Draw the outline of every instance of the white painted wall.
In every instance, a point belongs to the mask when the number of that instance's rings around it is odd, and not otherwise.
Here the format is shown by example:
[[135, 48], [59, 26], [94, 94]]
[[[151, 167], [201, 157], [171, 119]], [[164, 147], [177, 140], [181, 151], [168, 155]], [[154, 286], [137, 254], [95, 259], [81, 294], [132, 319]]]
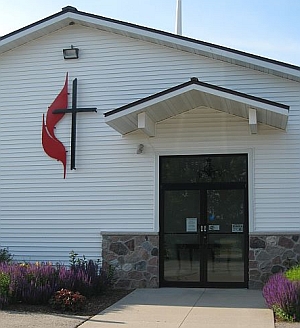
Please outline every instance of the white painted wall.
[[[101, 250], [100, 231], [158, 231], [156, 164], [159, 155], [183, 153], [210, 153], [242, 151], [250, 151], [253, 162], [253, 191], [250, 229], [255, 232], [280, 232], [287, 231], [300, 232], [300, 169], [299, 133], [300, 109], [300, 92], [298, 83], [213, 60], [136, 40], [73, 25], [4, 54], [0, 58], [0, 247], [8, 247], [18, 260], [68, 261], [68, 253], [73, 250], [90, 258], [98, 258]], [[251, 135], [246, 120], [205, 108], [199, 108], [157, 124], [157, 137], [149, 138], [138, 132], [123, 137], [104, 123], [103, 113], [188, 80], [194, 75], [202, 81], [290, 105], [290, 115], [287, 132], [259, 125], [257, 135]], [[71, 79], [78, 77], [78, 106], [97, 107], [99, 112], [78, 114], [77, 136], [76, 171], [70, 171], [68, 162], [67, 180], [63, 180], [62, 165], [46, 155], [41, 146], [41, 130], [42, 116], [62, 88], [67, 71]], [[66, 116], [57, 126], [56, 135], [70, 151], [70, 117]], [[72, 44], [80, 49], [80, 60], [63, 61], [62, 49]], [[135, 154], [139, 143], [145, 144], [144, 154]]]

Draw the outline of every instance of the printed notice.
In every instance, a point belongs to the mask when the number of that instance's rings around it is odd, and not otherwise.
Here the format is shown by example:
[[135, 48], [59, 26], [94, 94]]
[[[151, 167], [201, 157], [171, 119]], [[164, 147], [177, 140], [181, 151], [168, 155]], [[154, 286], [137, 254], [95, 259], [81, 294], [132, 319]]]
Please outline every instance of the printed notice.
[[232, 224], [232, 232], [235, 233], [239, 232], [243, 232], [243, 224]]
[[220, 225], [209, 225], [209, 231], [220, 231]]
[[197, 218], [186, 218], [186, 232], [197, 232]]

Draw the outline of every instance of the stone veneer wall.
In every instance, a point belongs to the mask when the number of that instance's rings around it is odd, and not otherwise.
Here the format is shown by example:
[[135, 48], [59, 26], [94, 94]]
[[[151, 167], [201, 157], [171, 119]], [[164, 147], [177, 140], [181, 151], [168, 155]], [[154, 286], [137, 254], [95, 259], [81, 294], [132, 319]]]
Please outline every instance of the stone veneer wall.
[[[114, 268], [114, 284], [115, 288], [129, 289], [150, 287], [151, 288], [159, 287], [159, 237], [157, 233], [112, 233], [102, 232], [102, 251], [103, 267], [107, 268], [110, 266]], [[249, 289], [260, 289], [272, 274], [284, 271], [291, 266], [300, 263], [300, 235], [292, 234], [274, 235], [250, 235], [249, 240]]]
[[122, 233], [102, 232], [102, 250], [103, 268], [113, 267], [114, 271], [114, 287], [119, 289], [150, 288], [154, 288], [159, 286], [159, 270], [158, 266], [159, 246], [159, 238], [157, 233]]
[[274, 235], [254, 235], [250, 236], [249, 251], [249, 288], [261, 288], [268, 279], [270, 275], [283, 271], [293, 265], [300, 263], [300, 235], [294, 234]]

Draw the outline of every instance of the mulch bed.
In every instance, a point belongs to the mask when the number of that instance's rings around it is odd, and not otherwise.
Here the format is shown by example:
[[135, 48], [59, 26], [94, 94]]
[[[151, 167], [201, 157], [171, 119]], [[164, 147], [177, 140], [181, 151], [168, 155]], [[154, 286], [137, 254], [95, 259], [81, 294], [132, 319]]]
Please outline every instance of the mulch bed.
[[[132, 290], [107, 290], [103, 294], [87, 299], [87, 303], [84, 310], [76, 312], [67, 312], [74, 314], [82, 316], [93, 316], [97, 314], [132, 292]], [[8, 306], [6, 306], [4, 310], [9, 311], [25, 312], [44, 313], [50, 314], [53, 313], [67, 313], [57, 310], [53, 309], [50, 305], [34, 305], [24, 304], [18, 303], [20, 304], [11, 304]]]

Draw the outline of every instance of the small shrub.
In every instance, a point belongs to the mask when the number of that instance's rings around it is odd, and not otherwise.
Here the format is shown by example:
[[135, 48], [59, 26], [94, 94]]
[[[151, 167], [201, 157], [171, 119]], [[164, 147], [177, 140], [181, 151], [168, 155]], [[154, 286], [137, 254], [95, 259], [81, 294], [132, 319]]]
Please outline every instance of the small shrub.
[[0, 249], [0, 263], [5, 263], [3, 262], [7, 263], [12, 261], [13, 257], [12, 255], [7, 248], [2, 248], [4, 249]]
[[294, 317], [292, 315], [288, 314], [287, 313], [287, 312], [278, 306], [274, 305], [273, 307], [273, 311], [276, 317], [276, 319], [278, 319], [282, 321], [294, 322]]
[[53, 297], [51, 298], [49, 302], [52, 307], [59, 310], [76, 312], [83, 309], [85, 305], [86, 301], [86, 298], [78, 292], [73, 292], [67, 289], [62, 289], [58, 291], [57, 291]]
[[79, 258], [77, 253], [72, 250], [69, 254], [69, 260], [70, 266], [74, 276], [74, 279], [71, 286], [69, 288], [73, 290], [77, 290], [83, 294], [87, 296], [91, 296], [99, 294], [110, 287], [112, 283], [113, 271], [110, 269], [108, 273], [102, 269], [100, 265], [100, 260], [92, 261], [94, 260], [87, 260], [83, 254], [82, 258]]
[[61, 288], [63, 288], [71, 290], [76, 290], [85, 295], [90, 296], [90, 291], [92, 288], [91, 278], [89, 276], [85, 271], [81, 269], [79, 270], [75, 270], [72, 268], [61, 267], [60, 271], [59, 272], [59, 280]]
[[285, 274], [286, 278], [291, 281], [300, 282], [300, 266], [298, 265], [296, 266], [295, 266], [289, 269]]
[[1, 272], [0, 273], [0, 309], [4, 307], [5, 305], [9, 303], [9, 291], [10, 281], [10, 277], [7, 273]]

